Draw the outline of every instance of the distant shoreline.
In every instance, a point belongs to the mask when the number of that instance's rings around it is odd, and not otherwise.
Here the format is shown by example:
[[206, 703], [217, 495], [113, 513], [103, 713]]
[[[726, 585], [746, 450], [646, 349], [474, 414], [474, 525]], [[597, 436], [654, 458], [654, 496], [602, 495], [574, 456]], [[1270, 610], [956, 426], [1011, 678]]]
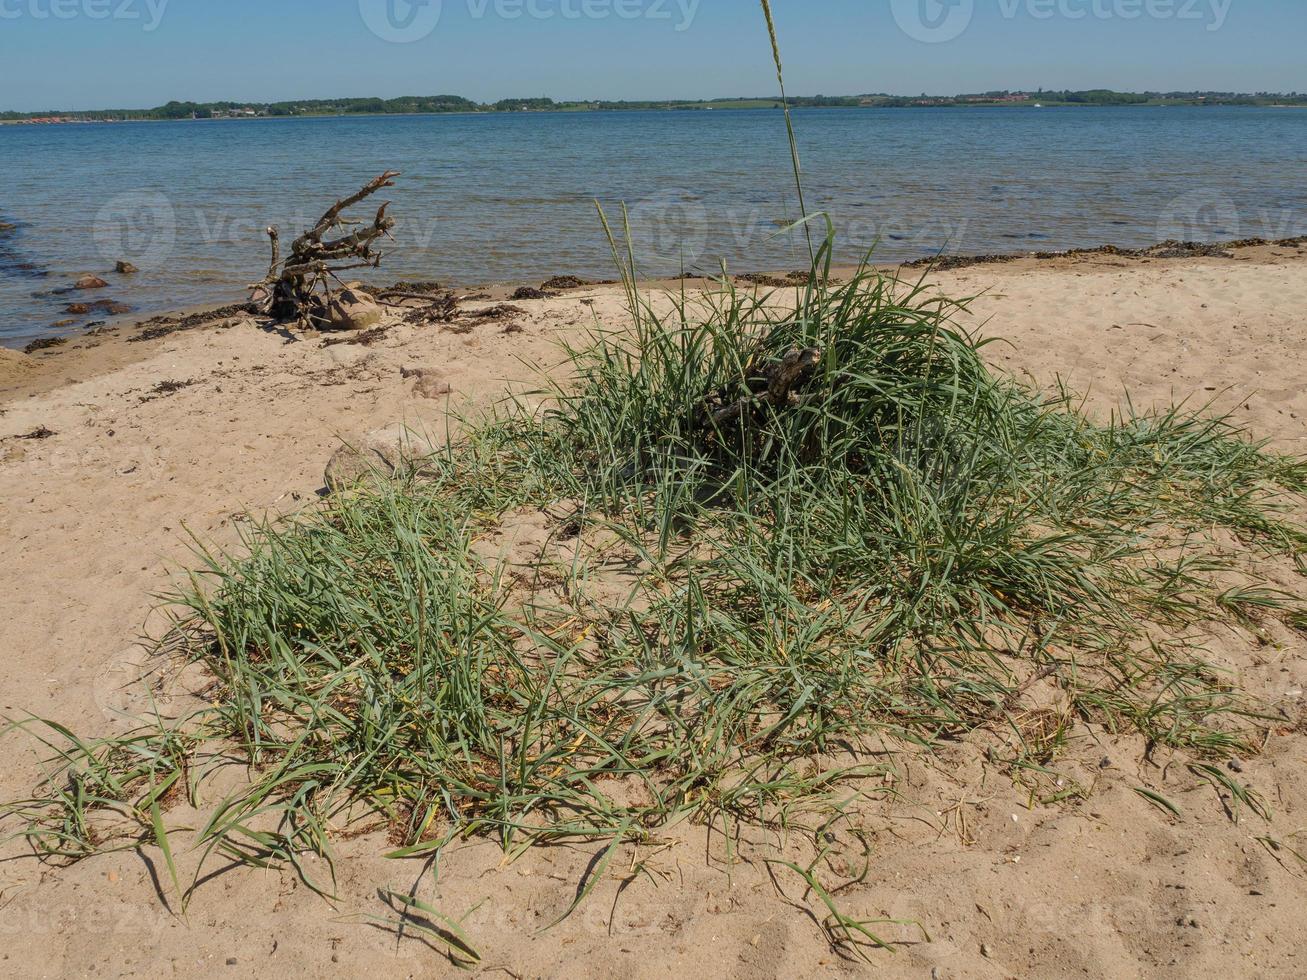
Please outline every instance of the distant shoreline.
[[[693, 100], [585, 100], [559, 101], [546, 97], [515, 98], [484, 104], [454, 94], [383, 99], [376, 97], [290, 100], [273, 102], [171, 101], [164, 105], [148, 108], [17, 111], [0, 112], [0, 123], [57, 124], [68, 122], [147, 121], [412, 115], [652, 111], [778, 110], [785, 104], [775, 96]], [[1211, 91], [1123, 92], [1107, 89], [1075, 90], [1041, 90], [996, 90], [978, 93], [909, 96], [881, 94], [841, 96], [798, 96], [788, 99], [790, 108], [1009, 108], [1217, 106], [1270, 108], [1307, 107], [1307, 93], [1244, 93]]]
[[[227, 123], [333, 119], [367, 119], [397, 117], [473, 117], [614, 114], [624, 112], [661, 113], [710, 112], [757, 112], [778, 111], [780, 107], [746, 106], [713, 107], [700, 109], [672, 108], [586, 109], [582, 108], [561, 108], [542, 110], [487, 111], [334, 113], [307, 113], [294, 115], [197, 118], [158, 118], [154, 117], [97, 119], [70, 118], [64, 119], [0, 119], [0, 126], [65, 126], [110, 125], [129, 123]], [[1307, 103], [1228, 104], [1206, 105], [1194, 103], [1087, 104], [1061, 103], [1026, 104], [1020, 103], [957, 103], [934, 105], [837, 106], [809, 106], [791, 107], [795, 113], [812, 109], [854, 111], [873, 109], [894, 110], [931, 110], [954, 109], [972, 110], [1067, 109], [1073, 110], [1198, 108], [1203, 109], [1276, 109], [1299, 110], [1307, 109]]]

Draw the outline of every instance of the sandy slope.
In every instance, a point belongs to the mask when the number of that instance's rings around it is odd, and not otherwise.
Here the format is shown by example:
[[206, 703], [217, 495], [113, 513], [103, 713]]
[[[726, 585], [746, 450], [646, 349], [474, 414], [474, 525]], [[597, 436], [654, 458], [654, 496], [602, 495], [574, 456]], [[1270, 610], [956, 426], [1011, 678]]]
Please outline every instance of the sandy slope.
[[[473, 841], [452, 849], [420, 894], [463, 922], [493, 976], [661, 976], [690, 969], [740, 977], [872, 972], [893, 976], [1303, 976], [1307, 967], [1299, 939], [1307, 900], [1307, 865], [1279, 864], [1254, 838], [1307, 831], [1307, 641], [1271, 623], [1264, 642], [1241, 630], [1219, 638], [1213, 653], [1290, 718], [1243, 775], [1274, 804], [1275, 824], [1227, 820], [1210, 788], [1144, 761], [1138, 739], [1086, 741], [1074, 750], [1097, 775], [1096, 792], [1085, 805], [1028, 809], [1025, 792], [983, 770], [966, 746], [908, 764], [899, 802], [865, 798], [833, 832], [843, 857], [821, 867], [827, 886], [856, 878], [863, 862], [853, 829], [871, 845], [866, 880], [839, 893], [840, 906], [860, 919], [915, 919], [928, 931], [886, 924], [879, 932], [904, 945], [861, 966], [834, 955], [816, 924], [826, 913], [790, 871], [768, 869], [762, 858], [779, 854], [808, 864], [815, 852], [810, 838], [748, 829], [728, 843], [721, 828], [673, 827], [662, 846], [625, 849], [581, 911], [552, 931], [535, 934], [569, 905], [600, 845], [540, 850], [505, 868], [493, 843]], [[90, 735], [123, 727], [120, 709], [140, 709], [142, 695], [124, 686], [143, 659], [136, 637], [163, 622], [151, 599], [188, 560], [187, 528], [205, 542], [232, 543], [243, 511], [286, 511], [312, 502], [338, 442], [399, 419], [441, 431], [446, 401], [418, 396], [401, 369], [426, 366], [442, 373], [456, 403], [487, 403], [531, 363], [550, 363], [552, 338], [594, 322], [620, 323], [620, 295], [601, 288], [523, 304], [522, 332], [505, 333], [503, 321], [461, 335], [433, 327], [398, 327], [375, 348], [324, 347], [236, 321], [137, 345], [111, 335], [31, 359], [0, 359], [0, 711], [55, 717]], [[1307, 452], [1307, 405], [1301, 345], [1307, 321], [1307, 259], [1301, 250], [1258, 248], [1223, 259], [1135, 261], [1108, 257], [977, 267], [935, 277], [950, 295], [976, 294], [974, 321], [1014, 344], [990, 349], [997, 364], [1048, 381], [1061, 374], [1107, 409], [1127, 384], [1140, 402], [1212, 397], [1287, 448]], [[442, 975], [452, 970], [433, 949], [368, 923], [379, 886], [411, 887], [424, 868], [378, 859], [385, 843], [375, 837], [341, 842], [339, 904], [331, 908], [286, 874], [240, 871], [215, 878], [181, 920], [160, 906], [151, 855], [114, 854], [59, 871], [22, 859], [0, 863], [0, 974], [15, 976], [104, 975]], [[37, 770], [29, 746], [12, 737], [1, 743], [0, 797], [23, 795]], [[1132, 792], [1140, 784], [1164, 790], [1183, 805], [1185, 820], [1175, 822]], [[191, 383], [172, 392], [154, 390], [162, 382]], [[21, 440], [42, 427], [56, 435]], [[1270, 572], [1294, 586], [1287, 568]]]

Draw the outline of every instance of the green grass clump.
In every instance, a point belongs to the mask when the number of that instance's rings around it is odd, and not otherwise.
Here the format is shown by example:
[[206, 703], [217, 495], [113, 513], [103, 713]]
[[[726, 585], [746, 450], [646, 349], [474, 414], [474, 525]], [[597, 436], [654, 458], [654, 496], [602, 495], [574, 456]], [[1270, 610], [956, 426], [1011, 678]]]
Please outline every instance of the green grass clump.
[[[832, 279], [828, 240], [805, 287], [767, 297], [723, 287], [704, 299], [645, 300], [627, 275], [634, 321], [628, 330], [595, 333], [533, 397], [510, 402], [423, 465], [422, 477], [342, 495], [292, 521], [255, 527], [235, 555], [208, 555], [180, 603], [189, 652], [214, 678], [208, 702], [197, 712], [110, 741], [82, 742], [60, 728], [47, 737], [61, 752], [42, 793], [9, 809], [39, 854], [74, 860], [116, 844], [180, 841], [164, 827], [169, 807], [188, 799], [207, 815], [191, 843], [205, 857], [293, 864], [317, 888], [302, 858], [327, 854], [343, 827], [384, 829], [397, 856], [433, 853], [460, 834], [492, 833], [509, 852], [565, 838], [639, 839], [682, 817], [787, 825], [825, 804], [838, 783], [884, 793], [885, 758], [867, 750], [892, 743], [925, 748], [981, 730], [1012, 730], [1012, 755], [989, 753], [1014, 778], [1047, 789], [1068, 741], [1087, 726], [1139, 735], [1198, 764], [1256, 750], [1260, 722], [1256, 707], [1203, 659], [1194, 638], [1209, 621], [1247, 622], [1285, 611], [1292, 598], [1226, 575], [1257, 567], [1212, 537], [1226, 527], [1252, 552], [1301, 555], [1307, 537], [1289, 515], [1307, 484], [1307, 465], [1250, 442], [1232, 421], [1178, 408], [1092, 419], [1066, 390], [1040, 391], [988, 367], [983, 343], [956, 326], [958, 305], [864, 267], [843, 283]], [[517, 520], [524, 508], [554, 513], [553, 538], [531, 559], [487, 558], [489, 536]], [[778, 405], [760, 398], [759, 372], [799, 350], [813, 361], [806, 382]], [[237, 763], [249, 779], [219, 800], [205, 796], [213, 775]], [[1022, 701], [1035, 684], [1055, 687], [1061, 708], [1036, 710]]]

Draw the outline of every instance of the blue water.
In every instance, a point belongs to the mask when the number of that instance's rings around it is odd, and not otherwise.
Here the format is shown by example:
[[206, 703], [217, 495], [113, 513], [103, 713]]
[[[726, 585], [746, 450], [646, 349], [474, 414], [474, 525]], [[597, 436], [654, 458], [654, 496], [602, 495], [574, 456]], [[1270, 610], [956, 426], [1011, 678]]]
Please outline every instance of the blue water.
[[[0, 235], [0, 343], [18, 345], [35, 336], [82, 330], [86, 318], [54, 328], [71, 297], [49, 294], [87, 271], [104, 275], [113, 287], [101, 293], [147, 313], [207, 302], [238, 300], [267, 267], [266, 225], [277, 224], [286, 238], [303, 229], [335, 198], [388, 167], [405, 174], [389, 195], [400, 222], [382, 277], [434, 279], [464, 285], [498, 281], [535, 281], [560, 273], [610, 278], [614, 268], [592, 203], [628, 204], [641, 272], [654, 275], [691, 271], [790, 269], [806, 265], [806, 254], [796, 235], [778, 237], [777, 228], [798, 215], [782, 116], [776, 111], [486, 115], [0, 127], [0, 221], [18, 228]], [[931, 254], [1060, 249], [1109, 243], [1138, 246], [1167, 238], [1200, 240], [1307, 235], [1307, 111], [1239, 108], [808, 110], [795, 113], [810, 210], [828, 210], [839, 228], [846, 260], [879, 241], [877, 257], [886, 262]], [[110, 273], [116, 259], [132, 260], [143, 272], [127, 280]]]

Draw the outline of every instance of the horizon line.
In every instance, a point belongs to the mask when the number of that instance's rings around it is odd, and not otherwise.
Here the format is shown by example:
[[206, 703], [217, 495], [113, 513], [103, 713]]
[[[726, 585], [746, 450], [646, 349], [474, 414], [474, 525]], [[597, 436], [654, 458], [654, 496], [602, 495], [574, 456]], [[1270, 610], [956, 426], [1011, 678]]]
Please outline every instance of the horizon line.
[[[211, 99], [207, 100], [173, 99], [153, 106], [65, 109], [46, 108], [33, 110], [0, 109], [0, 116], [49, 116], [150, 112], [177, 105], [202, 107], [225, 106], [249, 108], [365, 101], [394, 102], [409, 100], [457, 100], [478, 107], [495, 107], [505, 103], [546, 101], [558, 105], [623, 104], [641, 104], [688, 105], [733, 102], [782, 102], [780, 95], [729, 96], [690, 98], [637, 98], [559, 99], [548, 95], [516, 96], [484, 102], [453, 93], [439, 93], [424, 95], [408, 94], [389, 97], [375, 95], [312, 97], [268, 100]], [[1032, 88], [989, 89], [949, 94], [935, 93], [910, 94], [881, 92], [834, 94], [790, 95], [790, 101], [878, 99], [931, 100], [1023, 95], [1032, 98], [1062, 94], [1078, 94], [1101, 93], [1120, 96], [1174, 98], [1178, 97], [1275, 98], [1307, 98], [1307, 93], [1295, 91], [1246, 91], [1211, 89], [1170, 89], [1120, 90], [1107, 87], [1074, 88]]]

